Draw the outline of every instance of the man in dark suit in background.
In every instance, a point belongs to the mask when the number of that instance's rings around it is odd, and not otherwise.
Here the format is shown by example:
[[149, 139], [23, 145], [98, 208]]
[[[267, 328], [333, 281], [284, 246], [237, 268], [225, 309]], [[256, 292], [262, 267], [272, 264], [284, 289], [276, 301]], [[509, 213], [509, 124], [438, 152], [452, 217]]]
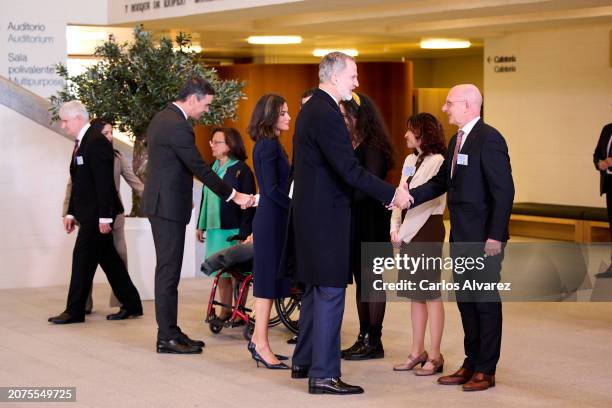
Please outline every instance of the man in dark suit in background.
[[[612, 123], [604, 126], [602, 130], [596, 147], [593, 155], [593, 159], [595, 167], [600, 173], [600, 195], [606, 194], [606, 203], [612, 242]], [[612, 264], [604, 271], [596, 274], [596, 277], [603, 278], [612, 278]]]
[[377, 199], [384, 205], [407, 206], [409, 197], [406, 189], [396, 189], [363, 169], [354, 155], [348, 131], [341, 114], [338, 102], [352, 99], [352, 90], [358, 86], [356, 65], [354, 60], [346, 54], [335, 52], [323, 57], [319, 69], [320, 85], [298, 115], [293, 147], [294, 163], [294, 188], [289, 217], [289, 229], [285, 251], [285, 260], [295, 260], [290, 269], [295, 280], [306, 285], [300, 313], [299, 333], [292, 363], [292, 378], [309, 378], [309, 393], [355, 394], [364, 392], [361, 387], [346, 384], [340, 380], [340, 331], [344, 309], [346, 285], [352, 281], [350, 269], [351, 197], [352, 189], [359, 189]]
[[62, 129], [70, 136], [76, 137], [70, 167], [72, 190], [64, 223], [65, 231], [70, 234], [75, 228], [75, 219], [80, 225], [73, 254], [71, 279], [66, 309], [62, 314], [47, 319], [50, 323], [61, 324], [84, 322], [86, 301], [91, 289], [93, 278], [98, 264], [102, 267], [114, 292], [122, 306], [119, 312], [107, 316], [107, 320], [121, 320], [142, 315], [142, 307], [139, 295], [130, 278], [125, 265], [117, 252], [113, 242], [112, 224], [116, 216], [124, 212], [115, 186], [113, 170], [114, 162], [114, 154], [112, 146], [102, 133], [102, 126], [89, 126], [87, 109], [78, 101], [71, 101], [64, 104], [59, 111]]
[[[494, 128], [484, 123], [480, 117], [482, 97], [476, 86], [469, 84], [455, 86], [450, 90], [442, 110], [447, 113], [450, 123], [459, 126], [459, 132], [451, 138], [447, 155], [437, 174], [429, 182], [409, 191], [413, 198], [413, 207], [446, 193], [451, 223], [450, 239], [452, 252], [458, 252], [467, 247], [473, 257], [486, 255], [484, 273], [454, 274], [455, 281], [462, 282], [471, 277], [477, 281], [498, 282], [500, 277], [503, 248], [509, 236], [508, 227], [514, 195], [514, 188], [507, 145], [502, 135]], [[438, 378], [438, 383], [446, 385], [463, 385], [464, 391], [476, 391], [485, 390], [495, 385], [495, 369], [500, 356], [502, 328], [502, 309], [498, 292], [488, 293], [480, 292], [468, 297], [463, 293], [457, 293], [458, 305], [464, 330], [464, 346], [466, 357], [461, 368], [455, 374]], [[474, 246], [479, 253], [473, 253]]]
[[143, 195], [143, 209], [151, 224], [156, 252], [155, 291], [155, 305], [158, 328], [157, 341], [157, 353], [189, 354], [201, 353], [205, 342], [190, 339], [177, 325], [178, 287], [183, 258], [185, 232], [191, 216], [193, 176], [197, 177], [202, 183], [226, 201], [232, 200], [240, 205], [250, 206], [255, 199], [251, 196], [237, 192], [223, 182], [202, 159], [196, 147], [194, 133], [188, 118], [198, 120], [202, 114], [208, 111], [215, 92], [211, 85], [202, 78], [194, 77], [188, 79], [178, 94], [177, 100], [155, 115], [147, 129], [148, 147], [148, 174]]

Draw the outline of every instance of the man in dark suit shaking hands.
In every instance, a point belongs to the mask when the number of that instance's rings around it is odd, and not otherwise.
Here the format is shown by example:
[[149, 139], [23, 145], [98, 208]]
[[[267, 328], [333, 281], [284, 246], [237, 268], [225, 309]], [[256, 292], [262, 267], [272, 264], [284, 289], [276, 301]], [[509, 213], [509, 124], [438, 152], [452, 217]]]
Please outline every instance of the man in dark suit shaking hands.
[[205, 342], [190, 339], [177, 325], [178, 287], [183, 259], [185, 232], [191, 216], [193, 176], [197, 177], [201, 182], [224, 200], [228, 201], [232, 200], [240, 205], [251, 206], [255, 198], [236, 191], [225, 184], [221, 180], [202, 159], [195, 145], [195, 138], [189, 118], [197, 120], [208, 110], [215, 93], [211, 85], [202, 78], [194, 77], [188, 79], [179, 92], [176, 101], [171, 103], [162, 111], [156, 114], [149, 125], [147, 132], [148, 146], [148, 174], [143, 195], [143, 209], [151, 224], [156, 254], [155, 289], [155, 305], [158, 328], [157, 341], [157, 353], [189, 354], [201, 353]]
[[102, 133], [102, 125], [90, 125], [88, 112], [79, 101], [70, 101], [61, 106], [59, 113], [62, 129], [70, 136], [76, 138], [70, 166], [72, 188], [67, 213], [64, 219], [64, 228], [68, 234], [74, 230], [76, 221], [80, 225], [73, 253], [71, 278], [66, 309], [60, 315], [49, 318], [49, 322], [56, 324], [78, 323], [84, 321], [86, 301], [91, 290], [93, 278], [98, 264], [102, 267], [115, 294], [122, 305], [120, 312], [106, 316], [108, 320], [121, 320], [142, 315], [142, 307], [139, 295], [130, 278], [125, 265], [114, 247], [112, 232], [112, 224], [116, 216], [124, 212], [114, 183], [114, 152], [111, 144]]
[[298, 116], [293, 144], [294, 164], [294, 191], [289, 217], [289, 229], [285, 251], [285, 260], [294, 259], [294, 265], [290, 269], [295, 280], [306, 285], [300, 315], [300, 330], [292, 362], [292, 378], [309, 378], [309, 393], [354, 394], [363, 393], [362, 387], [345, 384], [340, 378], [340, 331], [344, 309], [346, 285], [352, 281], [350, 268], [351, 198], [353, 189], [358, 189], [379, 200], [381, 205], [405, 207], [408, 203], [407, 188], [396, 189], [363, 169], [354, 154], [347, 128], [343, 120], [338, 102], [352, 99], [352, 90], [358, 86], [356, 62], [349, 56], [338, 51], [324, 56], [319, 67], [319, 88], [302, 108]]
[[[459, 126], [458, 133], [451, 138], [447, 155], [437, 174], [428, 182], [410, 191], [414, 201], [412, 205], [418, 205], [446, 193], [451, 223], [451, 252], [468, 249], [473, 256], [486, 256], [484, 272], [471, 274], [454, 274], [455, 281], [464, 282], [469, 276], [478, 281], [499, 282], [504, 244], [509, 237], [508, 226], [514, 195], [514, 188], [507, 145], [502, 135], [494, 128], [484, 123], [480, 116], [482, 97], [476, 86], [468, 84], [454, 86], [449, 92], [442, 110], [447, 113], [450, 123]], [[476, 391], [485, 390], [495, 385], [495, 369], [500, 356], [502, 328], [502, 309], [498, 293], [481, 292], [475, 293], [457, 293], [458, 305], [464, 330], [464, 346], [466, 357], [461, 368], [451, 375], [438, 378], [438, 383], [446, 385], [463, 385], [464, 391]]]

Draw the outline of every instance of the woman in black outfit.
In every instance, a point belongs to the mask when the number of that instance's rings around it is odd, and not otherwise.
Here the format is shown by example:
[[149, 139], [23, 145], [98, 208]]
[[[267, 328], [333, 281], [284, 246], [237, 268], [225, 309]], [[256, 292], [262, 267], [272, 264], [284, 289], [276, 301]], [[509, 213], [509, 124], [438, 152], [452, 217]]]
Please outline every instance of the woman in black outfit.
[[[374, 293], [378, 298], [368, 302], [361, 300], [362, 285], [371, 285], [370, 281], [362, 282], [361, 259], [361, 242], [389, 242], [389, 230], [390, 212], [378, 201], [355, 189], [353, 198], [352, 217], [353, 232], [352, 241], [352, 267], [356, 285], [356, 299], [360, 325], [360, 331], [356, 342], [349, 348], [342, 351], [342, 358], [349, 360], [364, 360], [384, 357], [384, 349], [381, 341], [382, 329], [386, 303], [386, 297], [383, 291]], [[354, 150], [360, 164], [367, 170], [381, 179], [385, 179], [388, 172], [394, 165], [393, 153], [388, 132], [379, 110], [371, 99], [363, 94], [353, 93], [353, 98], [348, 101], [341, 101], [340, 107], [349, 131]], [[371, 270], [363, 275], [368, 278], [373, 277]]]

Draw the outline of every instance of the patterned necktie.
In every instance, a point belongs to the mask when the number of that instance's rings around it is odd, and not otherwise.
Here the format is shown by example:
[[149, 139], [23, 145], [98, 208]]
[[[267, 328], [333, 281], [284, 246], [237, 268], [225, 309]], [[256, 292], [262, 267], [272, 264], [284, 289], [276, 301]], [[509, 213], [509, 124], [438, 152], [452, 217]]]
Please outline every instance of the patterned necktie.
[[77, 139], [75, 139], [74, 148], [73, 147], [72, 158], [72, 162], [74, 162], [76, 155], [76, 153], [78, 149], [79, 144], [79, 140]]
[[451, 178], [452, 178], [454, 174], [459, 152], [464, 134], [463, 130], [459, 130], [457, 135], [456, 142], [453, 155], [451, 173]]

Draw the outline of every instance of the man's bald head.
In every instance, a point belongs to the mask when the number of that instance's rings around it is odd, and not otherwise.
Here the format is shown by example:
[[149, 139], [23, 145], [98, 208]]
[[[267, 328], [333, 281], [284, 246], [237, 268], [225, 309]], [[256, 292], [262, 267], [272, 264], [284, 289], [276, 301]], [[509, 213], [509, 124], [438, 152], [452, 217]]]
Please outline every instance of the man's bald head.
[[458, 126], [461, 127], [473, 119], [481, 115], [480, 114], [483, 100], [481, 93], [475, 85], [471, 84], [460, 84], [451, 88], [449, 92], [445, 103], [442, 110], [448, 114], [449, 118], [449, 122]]

